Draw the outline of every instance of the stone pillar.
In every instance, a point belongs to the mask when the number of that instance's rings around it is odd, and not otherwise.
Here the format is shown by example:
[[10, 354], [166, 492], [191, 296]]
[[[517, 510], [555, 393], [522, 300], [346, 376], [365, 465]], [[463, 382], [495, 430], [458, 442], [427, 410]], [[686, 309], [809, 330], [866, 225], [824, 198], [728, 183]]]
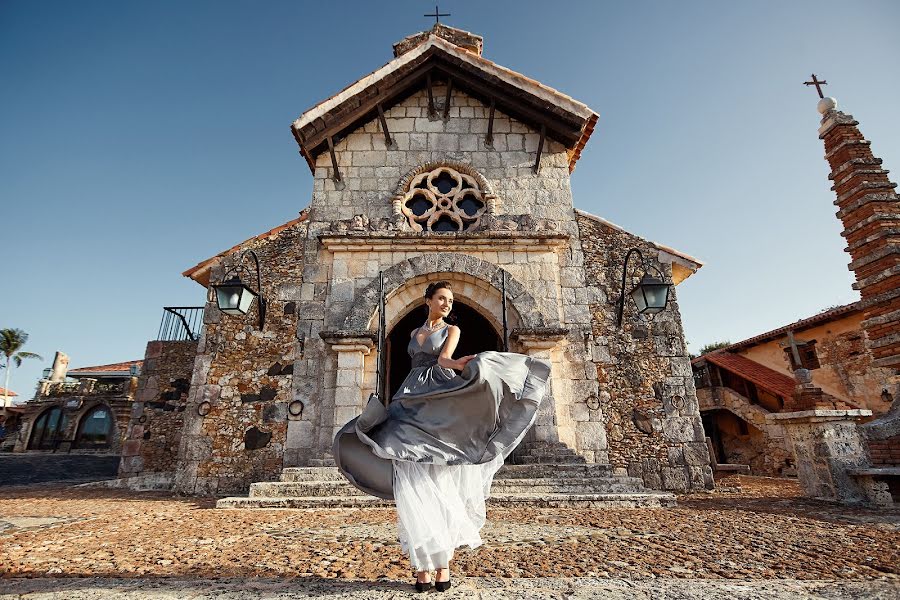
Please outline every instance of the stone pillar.
[[336, 354], [336, 367], [333, 387], [329, 387], [326, 381], [325, 399], [334, 406], [332, 421], [332, 436], [347, 422], [361, 413], [367, 400], [364, 393], [365, 358], [375, 346], [374, 335], [369, 332], [325, 331], [319, 334]]
[[510, 336], [517, 350], [527, 355], [551, 361], [551, 370], [548, 391], [541, 404], [534, 425], [513, 455], [513, 461], [520, 464], [535, 463], [561, 463], [608, 462], [605, 432], [600, 424], [596, 433], [590, 440], [597, 445], [596, 458], [587, 459], [575, 451], [579, 447], [577, 436], [583, 432], [577, 432], [571, 413], [571, 408], [576, 401], [573, 387], [570, 382], [570, 374], [565, 371], [563, 342], [569, 332], [566, 328], [537, 328], [515, 329]]
[[795, 455], [799, 480], [805, 496], [813, 498], [851, 503], [866, 502], [866, 493], [854, 478], [847, 471], [866, 467], [868, 462], [864, 444], [857, 425], [859, 419], [873, 415], [871, 411], [863, 409], [843, 410], [813, 409], [801, 411], [767, 415], [767, 421], [782, 425], [790, 438]]
[[558, 362], [553, 359], [553, 349], [557, 346], [557, 341], [551, 340], [529, 339], [531, 340], [519, 340], [523, 354], [533, 357], [551, 361], [551, 373], [546, 396], [544, 397], [531, 432], [530, 439], [534, 441], [541, 441], [556, 442], [561, 441], [556, 425], [557, 421], [557, 403], [554, 395], [555, 389], [560, 384], [553, 385], [553, 382], [560, 382]]

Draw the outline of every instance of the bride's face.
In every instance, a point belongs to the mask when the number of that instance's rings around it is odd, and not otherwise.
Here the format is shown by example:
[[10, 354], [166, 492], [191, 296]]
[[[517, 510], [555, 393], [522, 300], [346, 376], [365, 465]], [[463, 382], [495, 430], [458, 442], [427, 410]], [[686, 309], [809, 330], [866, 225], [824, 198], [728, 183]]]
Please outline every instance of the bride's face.
[[452, 291], [446, 288], [437, 289], [430, 299], [426, 299], [426, 304], [429, 308], [429, 314], [430, 318], [442, 318], [447, 316], [453, 307], [453, 295]]

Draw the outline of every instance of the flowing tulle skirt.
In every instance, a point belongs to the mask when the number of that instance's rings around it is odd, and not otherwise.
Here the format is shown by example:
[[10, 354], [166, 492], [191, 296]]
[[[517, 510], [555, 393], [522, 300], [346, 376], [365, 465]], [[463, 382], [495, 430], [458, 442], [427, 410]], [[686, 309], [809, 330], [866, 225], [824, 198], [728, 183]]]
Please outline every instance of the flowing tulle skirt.
[[445, 465], [393, 460], [393, 490], [398, 519], [398, 533], [402, 549], [409, 556], [415, 571], [428, 571], [448, 566], [456, 548], [466, 545], [473, 549], [483, 544], [479, 532], [486, 520], [486, 502], [494, 475], [503, 464], [503, 457], [499, 456], [490, 462], [471, 465]]

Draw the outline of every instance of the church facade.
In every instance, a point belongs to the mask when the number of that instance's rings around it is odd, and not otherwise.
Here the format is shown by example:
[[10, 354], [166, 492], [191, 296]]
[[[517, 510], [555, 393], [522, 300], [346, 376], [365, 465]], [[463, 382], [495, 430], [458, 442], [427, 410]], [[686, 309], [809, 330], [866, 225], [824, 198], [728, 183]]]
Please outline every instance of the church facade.
[[[302, 114], [291, 129], [314, 178], [311, 204], [295, 219], [201, 263], [184, 273], [205, 287], [221, 282], [243, 251], [252, 249], [259, 257], [266, 320], [260, 329], [259, 300], [244, 317], [222, 314], [209, 294], [200, 339], [169, 353], [164, 342], [152, 342], [139, 385], [120, 476], [170, 475], [176, 491], [188, 494], [222, 494], [244, 491], [251, 482], [274, 478], [286, 466], [330, 466], [332, 435], [359, 412], [376, 386], [379, 273], [385, 281], [386, 379], [383, 396], [390, 397], [410, 366], [405, 351], [411, 330], [423, 322], [423, 290], [429, 281], [450, 281], [462, 335], [458, 355], [502, 349], [548, 358], [552, 363], [551, 386], [534, 426], [511, 460], [519, 462], [581, 462], [611, 465], [618, 474], [640, 477], [648, 488], [678, 491], [712, 488], [713, 479], [674, 287], [702, 266], [696, 259], [642, 238], [574, 207], [569, 177], [599, 118], [594, 111], [568, 96], [483, 58], [481, 37], [442, 25], [394, 44], [394, 60]], [[627, 296], [647, 266], [660, 273], [671, 288], [666, 309], [650, 318], [640, 314]], [[186, 409], [155, 413], [151, 407], [168, 385], [161, 377], [190, 379], [190, 389], [180, 400]], [[637, 248], [647, 264], [632, 260], [625, 278], [626, 303], [618, 325], [618, 303], [627, 253]], [[155, 422], [166, 430], [167, 445], [153, 444]]]

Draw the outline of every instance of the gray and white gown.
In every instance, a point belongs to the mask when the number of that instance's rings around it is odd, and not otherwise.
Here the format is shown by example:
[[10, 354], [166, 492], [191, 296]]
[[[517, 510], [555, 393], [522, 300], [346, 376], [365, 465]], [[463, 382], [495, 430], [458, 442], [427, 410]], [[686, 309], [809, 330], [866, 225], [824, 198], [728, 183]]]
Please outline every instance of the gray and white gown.
[[332, 453], [339, 469], [351, 483], [368, 494], [395, 501], [400, 542], [416, 570], [431, 570], [448, 565], [456, 548], [466, 544], [473, 549], [482, 543], [479, 532], [485, 521], [485, 502], [495, 473], [533, 424], [550, 375], [549, 361], [514, 353], [488, 351], [477, 354], [458, 376], [454, 370], [439, 366], [436, 361], [448, 336], [447, 326], [428, 336], [420, 346], [415, 334], [407, 347], [413, 367], [387, 408], [372, 397], [361, 415], [344, 425], [335, 436]]

